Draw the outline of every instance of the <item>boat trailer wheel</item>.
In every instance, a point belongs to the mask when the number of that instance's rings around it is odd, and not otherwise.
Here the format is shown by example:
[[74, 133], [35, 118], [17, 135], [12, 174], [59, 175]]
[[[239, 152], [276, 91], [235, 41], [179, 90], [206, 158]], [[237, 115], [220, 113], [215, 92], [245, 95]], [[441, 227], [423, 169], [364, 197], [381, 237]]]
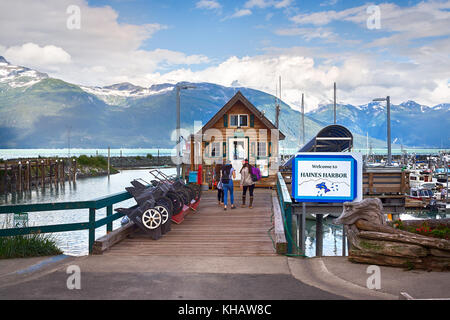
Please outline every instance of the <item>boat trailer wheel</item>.
[[157, 209], [161, 215], [162, 217], [162, 223], [160, 224], [164, 224], [168, 221], [169, 217], [169, 213], [166, 207], [158, 205], [159, 206], [155, 206], [155, 209]]
[[152, 208], [145, 211], [142, 216], [142, 222], [145, 227], [151, 230], [153, 230], [157, 228], [161, 225], [162, 216], [160, 212], [156, 209]]

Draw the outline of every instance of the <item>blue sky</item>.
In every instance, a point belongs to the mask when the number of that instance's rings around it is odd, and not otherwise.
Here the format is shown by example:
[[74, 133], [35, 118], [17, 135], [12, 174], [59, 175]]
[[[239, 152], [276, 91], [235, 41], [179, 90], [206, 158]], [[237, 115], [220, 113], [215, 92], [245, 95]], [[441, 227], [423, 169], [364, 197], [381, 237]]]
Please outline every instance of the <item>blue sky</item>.
[[[27, 66], [76, 84], [92, 86], [103, 86], [121, 82], [128, 82], [146, 87], [159, 83], [184, 81], [216, 83], [227, 86], [237, 84], [275, 94], [278, 77], [283, 77], [283, 99], [296, 109], [299, 105], [301, 93], [305, 93], [307, 100], [307, 110], [315, 109], [319, 104], [331, 102], [333, 82], [338, 84], [338, 103], [363, 104], [378, 96], [392, 95], [393, 104], [412, 99], [427, 106], [450, 102], [450, 0], [400, 1], [371, 1], [327, 0], [311, 1], [289, 0], [187, 0], [183, 1], [105, 0], [18, 0], [0, 2], [0, 29], [9, 31], [0, 33], [0, 53], [12, 63]], [[70, 6], [78, 7], [80, 28], [67, 28], [67, 21], [73, 17]], [[372, 28], [374, 22], [379, 23], [379, 27]]]
[[[202, 54], [208, 56], [215, 62], [223, 60], [231, 56], [242, 56], [263, 54], [268, 47], [287, 48], [298, 46], [315, 47], [321, 47], [338, 52], [349, 50], [364, 50], [360, 44], [330, 43], [323, 39], [316, 39], [306, 40], [300, 37], [289, 37], [276, 35], [276, 30], [292, 28], [296, 25], [289, 19], [299, 14], [307, 14], [331, 10], [340, 11], [376, 2], [339, 0], [307, 1], [292, 1], [289, 7], [277, 9], [270, 5], [264, 8], [256, 7], [251, 8], [251, 14], [240, 18], [227, 18], [240, 9], [245, 8], [245, 1], [216, 1], [221, 5], [221, 9], [202, 9], [195, 6], [200, 1], [179, 1], [175, 0], [163, 1], [129, 0], [103, 1], [89, 1], [90, 5], [96, 7], [111, 6], [119, 13], [118, 22], [132, 24], [143, 24], [155, 22], [166, 25], [167, 29], [157, 33], [150, 39], [142, 43], [142, 49], [149, 50], [160, 48], [183, 52], [189, 55], [196, 54]], [[363, 27], [355, 28], [354, 23], [343, 21], [333, 21], [329, 26], [336, 33], [348, 40], [356, 40], [366, 44], [376, 38], [391, 35], [389, 30], [370, 30]], [[421, 1], [406, 1], [394, 1], [398, 6], [405, 7], [413, 6]]]

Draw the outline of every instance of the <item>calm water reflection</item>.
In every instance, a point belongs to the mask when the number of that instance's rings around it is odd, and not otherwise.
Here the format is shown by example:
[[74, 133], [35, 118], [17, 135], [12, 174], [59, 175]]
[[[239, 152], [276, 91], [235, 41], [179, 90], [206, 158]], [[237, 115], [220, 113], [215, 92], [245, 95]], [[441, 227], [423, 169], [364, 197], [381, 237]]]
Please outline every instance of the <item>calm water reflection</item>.
[[[59, 188], [47, 187], [45, 191], [37, 190], [19, 195], [0, 195], [0, 204], [38, 203], [91, 200], [100, 197], [124, 191], [131, 180], [141, 178], [147, 181], [151, 180], [150, 175], [147, 170], [124, 170], [119, 173], [110, 177], [99, 177], [79, 179], [75, 185], [67, 183]], [[29, 225], [33, 226], [82, 222], [88, 221], [88, 209], [78, 210], [55, 211], [45, 212], [35, 212], [29, 214]], [[59, 247], [68, 255], [86, 255], [88, 251], [88, 230], [83, 231], [53, 233]], [[333, 217], [324, 218], [323, 227], [323, 256], [342, 256], [342, 227], [332, 224]], [[306, 255], [310, 257], [315, 256], [316, 230], [315, 220], [306, 220]], [[440, 218], [448, 217], [445, 213], [409, 212], [399, 217], [404, 220], [417, 219]], [[114, 205], [114, 208], [131, 206], [135, 204], [135, 200], [131, 199]], [[97, 220], [106, 216], [106, 208], [97, 210], [96, 216]], [[96, 229], [96, 238], [106, 234], [106, 226]], [[168, 174], [175, 174], [177, 169], [162, 169]], [[0, 227], [4, 225], [5, 215], [0, 215]], [[120, 226], [120, 220], [115, 220], [114, 229]], [[7, 217], [12, 220], [11, 216]]]
[[[124, 170], [117, 174], [106, 177], [98, 177], [79, 179], [76, 184], [70, 184], [66, 181], [65, 185], [58, 188], [47, 186], [45, 190], [36, 190], [18, 195], [0, 195], [0, 205], [5, 204], [20, 204], [56, 202], [75, 201], [81, 201], [90, 200], [120, 192], [125, 191], [125, 187], [130, 186], [130, 181], [134, 179], [141, 178], [149, 182], [151, 179], [148, 168], [144, 170]], [[50, 225], [68, 223], [87, 222], [89, 218], [88, 209], [80, 210], [51, 211], [45, 212], [33, 212], [29, 214], [29, 226]], [[78, 231], [54, 233], [53, 235], [59, 247], [68, 255], [86, 255], [88, 252], [88, 230]], [[117, 204], [112, 208], [125, 207], [129, 207], [135, 204], [135, 200], [131, 199]], [[97, 220], [106, 216], [106, 208], [95, 211]], [[106, 234], [106, 226], [96, 229], [96, 238]], [[0, 226], [4, 225], [6, 219], [12, 220], [11, 216], [0, 215]], [[176, 174], [176, 169], [171, 168], [162, 170], [168, 174]], [[114, 229], [120, 226], [120, 219], [113, 222]]]

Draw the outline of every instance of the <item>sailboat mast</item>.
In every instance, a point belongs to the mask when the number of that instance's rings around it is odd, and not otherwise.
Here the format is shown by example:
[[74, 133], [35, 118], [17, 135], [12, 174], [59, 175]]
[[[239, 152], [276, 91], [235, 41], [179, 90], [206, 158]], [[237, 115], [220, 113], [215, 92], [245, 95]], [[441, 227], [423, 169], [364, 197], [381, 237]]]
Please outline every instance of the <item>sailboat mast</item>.
[[302, 102], [301, 106], [302, 120], [302, 141], [304, 146], [305, 144], [305, 120], [304, 115], [305, 117], [304, 108], [304, 95], [302, 92]]

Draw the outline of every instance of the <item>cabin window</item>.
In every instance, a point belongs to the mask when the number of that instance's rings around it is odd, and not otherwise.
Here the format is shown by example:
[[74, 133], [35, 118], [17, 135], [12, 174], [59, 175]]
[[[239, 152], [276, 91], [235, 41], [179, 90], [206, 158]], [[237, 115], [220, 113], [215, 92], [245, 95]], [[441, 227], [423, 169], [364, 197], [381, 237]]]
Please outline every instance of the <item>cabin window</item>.
[[237, 127], [239, 125], [238, 120], [239, 122], [239, 118], [238, 115], [230, 115], [230, 126]]
[[239, 126], [242, 127], [247, 127], [248, 125], [248, 115], [240, 115], [239, 117], [240, 121]]
[[214, 142], [212, 143], [211, 144], [211, 157], [219, 157], [221, 156], [220, 149], [220, 144], [222, 143], [218, 142]]
[[417, 191], [412, 191], [412, 196], [417, 197]]
[[232, 114], [234, 115], [230, 115], [230, 126], [233, 127], [248, 127], [248, 115], [246, 114]]
[[259, 157], [267, 157], [267, 143], [265, 142], [258, 142], [258, 146], [257, 155]]

